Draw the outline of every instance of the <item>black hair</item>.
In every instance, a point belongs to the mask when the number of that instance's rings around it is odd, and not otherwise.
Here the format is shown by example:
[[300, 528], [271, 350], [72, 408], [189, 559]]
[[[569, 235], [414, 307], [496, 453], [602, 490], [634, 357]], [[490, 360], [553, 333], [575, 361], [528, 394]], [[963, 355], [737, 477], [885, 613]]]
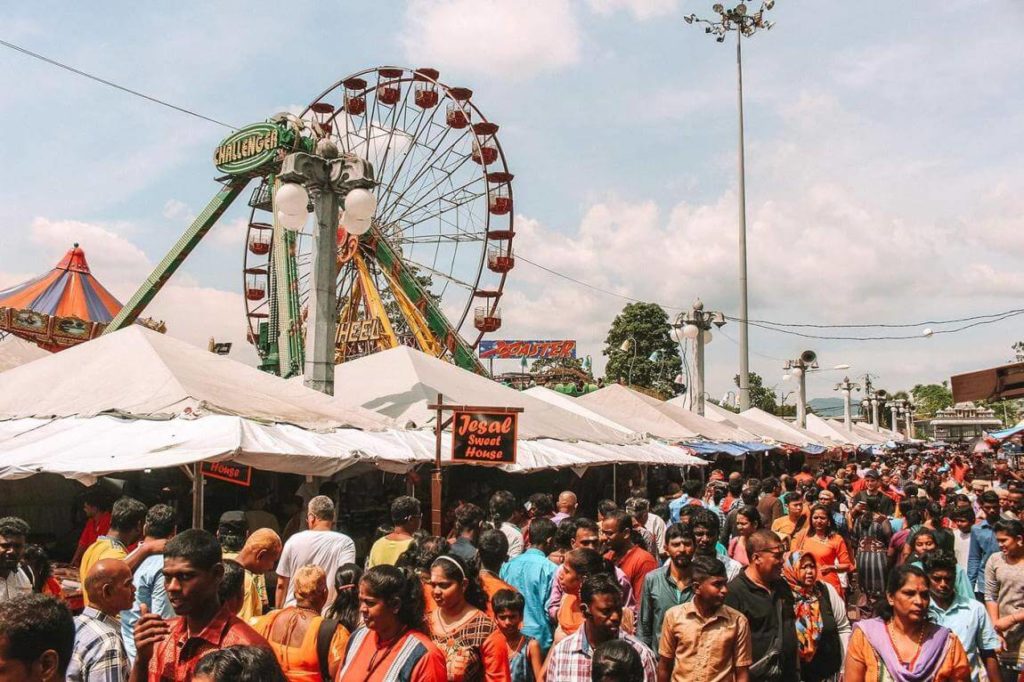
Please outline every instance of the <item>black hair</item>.
[[1012, 537], [1019, 537], [1024, 536], [1024, 523], [1018, 520], [1006, 519], [1001, 519], [993, 525], [993, 533], [1003, 533], [1011, 536]]
[[194, 675], [205, 675], [215, 682], [288, 682], [276, 657], [270, 650], [254, 646], [245, 646], [237, 645], [214, 650], [203, 656], [198, 662], [194, 670]]
[[85, 490], [82, 494], [82, 502], [105, 512], [111, 511], [113, 502], [113, 498], [109, 492], [98, 486]]
[[912, 555], [916, 555], [916, 542], [918, 538], [924, 536], [931, 537], [937, 548], [938, 545], [938, 539], [934, 530], [930, 528], [922, 526], [910, 536], [907, 542], [911, 549]]
[[599, 516], [605, 517], [619, 509], [618, 505], [613, 500], [605, 499], [598, 502], [597, 511]]
[[930, 574], [935, 571], [940, 570], [945, 570], [950, 572], [955, 580], [957, 565], [956, 557], [949, 553], [938, 550], [928, 553], [923, 559], [924, 570], [926, 574]]
[[875, 604], [875, 615], [888, 622], [893, 616], [893, 609], [885, 597], [895, 595], [903, 586], [911, 575], [920, 577], [928, 584], [928, 579], [924, 570], [910, 562], [906, 562], [896, 568], [890, 573], [885, 593]]
[[30, 532], [30, 528], [27, 522], [20, 518], [11, 516], [9, 517], [0, 518], [0, 536], [9, 538], [19, 536], [26, 538]]
[[336, 594], [335, 599], [328, 611], [328, 616], [338, 621], [350, 632], [354, 632], [359, 623], [358, 584], [363, 574], [363, 570], [359, 565], [352, 563], [341, 565], [336, 571], [334, 583]]
[[233, 560], [227, 559], [223, 561], [224, 569], [223, 577], [218, 588], [218, 596], [221, 604], [225, 604], [233, 599], [237, 599], [244, 594], [244, 587], [245, 569], [237, 562]]
[[574, 519], [575, 528], [573, 533], [575, 538], [575, 532], [582, 528], [595, 532], [599, 532], [598, 524], [593, 519], [586, 517], [578, 517]]
[[1000, 499], [998, 493], [994, 490], [990, 488], [982, 492], [978, 499], [981, 503], [996, 504], [1000, 504]]
[[23, 556], [23, 560], [31, 569], [32, 574], [34, 578], [33, 591], [38, 593], [42, 591], [47, 581], [52, 575], [52, 565], [48, 556], [45, 550], [42, 546], [35, 544], [26, 545]]
[[680, 538], [694, 542], [694, 538], [692, 530], [684, 524], [680, 523], [674, 523], [667, 527], [665, 534], [665, 540], [666, 544], [672, 540]]
[[531, 514], [536, 517], [549, 516], [554, 515], [554, 503], [551, 495], [544, 493], [534, 493], [528, 499]]
[[0, 635], [7, 644], [5, 651], [0, 652], [0, 657], [20, 661], [27, 665], [33, 664], [48, 650], [54, 650], [57, 654], [60, 677], [64, 677], [71, 658], [75, 637], [75, 626], [72, 614], [63, 602], [52, 597], [38, 594], [27, 594], [0, 603]]
[[716, 577], [724, 578], [728, 576], [724, 563], [715, 557], [705, 556], [695, 556], [691, 563], [692, 575], [693, 582], [697, 584], [709, 578]]
[[491, 600], [491, 605], [493, 613], [497, 614], [503, 611], [510, 610], [519, 613], [521, 616], [525, 610], [525, 599], [522, 594], [514, 590], [508, 589], [502, 589], [495, 593]]
[[429, 536], [420, 540], [414, 541], [398, 558], [396, 565], [401, 568], [408, 568], [420, 571], [429, 571], [430, 566], [437, 557], [447, 553], [449, 545], [445, 538], [437, 536]]
[[977, 518], [972, 507], [967, 507], [965, 508], [954, 508], [950, 514], [950, 518], [955, 521], [958, 520], [965, 520], [973, 524]]
[[763, 521], [756, 507], [750, 505], [746, 505], [737, 510], [737, 516], [742, 516], [748, 520], [753, 526], [755, 531], [763, 527]]
[[485, 518], [483, 510], [477, 505], [470, 503], [465, 503], [460, 505], [455, 511], [455, 527], [458, 532], [471, 531], [478, 531]]
[[634, 514], [640, 514], [646, 512], [650, 513], [650, 501], [642, 497], [631, 497], [625, 501], [625, 508]]
[[148, 536], [159, 539], [169, 538], [175, 531], [177, 526], [176, 513], [174, 509], [168, 505], [164, 504], [157, 504], [149, 509], [145, 517], [145, 532]]
[[779, 479], [775, 477], [767, 477], [762, 480], [761, 484], [762, 490], [769, 493], [773, 492], [781, 487], [781, 483]]
[[389, 565], [379, 565], [369, 569], [363, 574], [359, 584], [366, 587], [371, 595], [386, 602], [398, 601], [400, 605], [396, 616], [399, 621], [409, 628], [423, 632], [425, 628], [424, 615], [424, 602], [422, 585], [418, 576], [409, 569], [402, 569]]
[[604, 515], [604, 520], [613, 520], [616, 524], [616, 532], [629, 531], [633, 526], [633, 519], [632, 515], [624, 511], [616, 510]]
[[551, 539], [554, 538], [557, 531], [555, 524], [548, 519], [544, 518], [539, 518], [532, 521], [529, 527], [530, 545], [534, 547], [539, 547], [543, 545]]
[[694, 479], [687, 479], [682, 482], [682, 489], [685, 494], [690, 497], [699, 497], [703, 487], [701, 481]]
[[569, 551], [565, 556], [564, 560], [582, 579], [598, 573], [614, 573], [614, 566], [607, 560], [597, 550], [590, 548], [580, 548]]
[[214, 535], [202, 529], [187, 529], [168, 541], [164, 550], [164, 558], [179, 558], [189, 562], [194, 568], [205, 571], [211, 571], [214, 566], [222, 561], [222, 552], [221, 547]]
[[572, 547], [572, 543], [575, 538], [576, 531], [580, 526], [578, 522], [584, 517], [568, 517], [561, 520], [557, 525], [555, 539], [555, 543], [556, 548], [565, 551]]
[[[818, 503], [813, 505], [808, 516], [808, 520], [812, 519], [815, 512], [818, 511], [823, 511], [827, 520], [826, 537], [832, 537], [837, 531], [835, 520], [828, 506], [823, 504]], [[813, 524], [810, 524], [812, 531], [813, 533]]]
[[644, 673], [642, 661], [640, 655], [628, 641], [620, 639], [612, 639], [595, 647], [593, 651], [591, 681], [596, 682], [632, 682], [644, 679]]
[[479, 580], [479, 569], [475, 561], [466, 561], [455, 554], [447, 554], [434, 560], [430, 568], [440, 568], [445, 577], [451, 580], [460, 581], [465, 579], [467, 583], [464, 593], [466, 602], [483, 611], [487, 610], [488, 598]]
[[515, 497], [512, 493], [506, 490], [497, 490], [490, 498], [488, 506], [491, 518], [497, 523], [504, 522], [513, 516], [519, 506]]
[[699, 526], [706, 528], [711, 533], [712, 537], [716, 538], [720, 535], [721, 525], [719, 518], [714, 512], [706, 508], [698, 507], [692, 514], [690, 524], [691, 529], [695, 529]]
[[580, 591], [581, 603], [589, 605], [592, 601], [594, 596], [600, 594], [614, 594], [618, 599], [621, 606], [622, 598], [622, 591], [616, 580], [613, 576], [606, 573], [597, 573], [586, 578], [583, 582]]
[[501, 565], [508, 560], [509, 545], [507, 536], [501, 530], [485, 530], [480, 536], [477, 545], [479, 560], [483, 567], [493, 571], [500, 570]]
[[421, 514], [421, 507], [420, 503], [416, 498], [409, 496], [399, 496], [393, 500], [390, 509], [390, 517], [393, 524], [401, 524], [407, 522], [409, 519]]
[[120, 532], [129, 532], [137, 529], [144, 523], [147, 513], [147, 508], [141, 501], [128, 497], [122, 497], [113, 504], [111, 515], [110, 529]]
[[742, 489], [740, 496], [743, 505], [748, 506], [756, 506], [760, 493], [759, 489], [755, 486], [749, 486]]

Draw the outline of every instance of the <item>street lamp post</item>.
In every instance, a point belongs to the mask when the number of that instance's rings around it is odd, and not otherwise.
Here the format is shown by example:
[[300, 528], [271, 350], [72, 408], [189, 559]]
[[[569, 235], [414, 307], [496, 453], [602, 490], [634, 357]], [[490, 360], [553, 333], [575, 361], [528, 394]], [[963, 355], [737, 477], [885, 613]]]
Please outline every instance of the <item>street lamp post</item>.
[[714, 35], [717, 42], [722, 43], [729, 31], [736, 31], [738, 126], [738, 234], [740, 306], [739, 315], [740, 330], [739, 337], [740, 355], [739, 402], [741, 411], [750, 408], [747, 272], [745, 192], [744, 118], [743, 113], [742, 64], [741, 48], [742, 38], [752, 36], [761, 29], [769, 30], [774, 24], [764, 19], [764, 13], [774, 7], [774, 0], [765, 0], [756, 12], [750, 14], [746, 5], [741, 3], [730, 9], [725, 9], [722, 4], [716, 3], [711, 9], [720, 16], [713, 20], [702, 19], [693, 14], [683, 17], [687, 24], [705, 24], [705, 34]]
[[850, 381], [849, 377], [844, 377], [843, 381], [836, 384], [834, 390], [842, 391], [844, 402], [844, 424], [847, 431], [852, 432], [852, 420], [851, 395], [853, 390], [859, 390], [859, 385]]
[[806, 428], [806, 372], [818, 369], [817, 357], [815, 352], [810, 350], [804, 350], [797, 359], [787, 361], [783, 368], [798, 379], [797, 423], [802, 428]]
[[[371, 216], [375, 207], [375, 200], [369, 190], [374, 187], [373, 170], [369, 163], [351, 154], [342, 154], [331, 140], [323, 139], [318, 142], [315, 155], [297, 151], [284, 158], [279, 178], [282, 182], [305, 186], [305, 191], [294, 186], [289, 193], [302, 206], [301, 212], [288, 210], [290, 206], [278, 208], [280, 222], [293, 229], [300, 229], [305, 220], [305, 192], [312, 197], [316, 219], [312, 241], [313, 261], [310, 274], [310, 298], [306, 323], [304, 385], [330, 395], [334, 393], [335, 338], [337, 325], [336, 255], [340, 205], [344, 202], [348, 213], [355, 214], [356, 210], [348, 205], [360, 203], [360, 212], [367, 215], [353, 215], [342, 221], [351, 234], [363, 234], [369, 229]], [[301, 222], [290, 223], [292, 216], [300, 216]]]
[[701, 299], [696, 299], [689, 312], [680, 313], [677, 317], [672, 332], [673, 338], [681, 344], [685, 338], [694, 341], [694, 361], [696, 372], [695, 384], [690, 391], [690, 407], [700, 415], [704, 416], [705, 400], [704, 377], [704, 346], [712, 340], [711, 326], [715, 325], [720, 329], [725, 323], [725, 317], [723, 313], [715, 311], [705, 311]]
[[906, 434], [908, 439], [912, 439], [915, 437], [914, 428], [914, 415], [915, 405], [912, 400], [907, 400], [906, 407]]
[[637, 345], [634, 337], [628, 337], [620, 346], [620, 350], [628, 353], [631, 349], [633, 353], [628, 365], [627, 385], [631, 386], [631, 380], [634, 361], [636, 360], [637, 354]]

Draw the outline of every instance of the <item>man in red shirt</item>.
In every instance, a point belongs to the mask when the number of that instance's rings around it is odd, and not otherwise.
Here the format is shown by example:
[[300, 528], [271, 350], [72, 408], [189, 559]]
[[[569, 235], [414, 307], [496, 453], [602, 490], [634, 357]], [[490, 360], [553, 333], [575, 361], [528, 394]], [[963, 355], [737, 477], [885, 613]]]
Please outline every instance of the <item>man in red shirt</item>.
[[631, 585], [635, 595], [641, 595], [646, 574], [658, 567], [658, 562], [653, 555], [632, 542], [631, 533], [633, 519], [629, 514], [619, 509], [607, 513], [599, 524], [602, 547], [609, 559], [625, 574]]
[[202, 530], [192, 529], [180, 533], [168, 542], [164, 550], [164, 578], [168, 600], [178, 617], [166, 620], [142, 607], [142, 615], [136, 624], [134, 634], [137, 656], [130, 678], [131, 682], [182, 682], [192, 679], [194, 669], [200, 658], [208, 652], [234, 645], [250, 645], [269, 648], [268, 642], [249, 626], [221, 605], [217, 593], [224, 571], [220, 546], [214, 535]]
[[106, 492], [98, 488], [93, 488], [85, 492], [83, 500], [83, 509], [87, 518], [85, 526], [80, 536], [75, 554], [72, 559], [72, 565], [79, 566], [86, 550], [97, 540], [108, 533], [111, 521], [112, 497]]

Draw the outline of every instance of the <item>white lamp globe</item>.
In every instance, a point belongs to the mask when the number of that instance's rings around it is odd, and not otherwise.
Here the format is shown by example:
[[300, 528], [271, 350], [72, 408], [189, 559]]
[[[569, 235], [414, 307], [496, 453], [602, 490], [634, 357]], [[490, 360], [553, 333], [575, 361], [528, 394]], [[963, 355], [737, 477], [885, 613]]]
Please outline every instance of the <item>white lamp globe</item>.
[[696, 339], [700, 332], [700, 329], [696, 325], [692, 324], [685, 324], [682, 330], [683, 336], [688, 339]]
[[351, 235], [359, 236], [368, 232], [371, 226], [371, 218], [356, 218], [351, 215], [347, 211], [342, 214], [342, 225]]
[[703, 342], [705, 345], [710, 343], [713, 339], [713, 333], [709, 330], [703, 330]]
[[280, 210], [276, 214], [277, 222], [288, 231], [299, 231], [304, 227], [309, 215], [304, 211], [300, 213], [286, 213]]
[[799, 367], [793, 367], [790, 371], [793, 376], [799, 378], [803, 373], [803, 369]]
[[298, 184], [292, 183], [284, 183], [277, 188], [274, 198], [275, 204], [275, 209], [280, 213], [295, 215], [307, 213], [307, 209], [309, 198], [305, 188]]
[[346, 196], [344, 202], [344, 212], [354, 221], [372, 218], [377, 206], [377, 202], [374, 194], [367, 190], [358, 188], [350, 191]]

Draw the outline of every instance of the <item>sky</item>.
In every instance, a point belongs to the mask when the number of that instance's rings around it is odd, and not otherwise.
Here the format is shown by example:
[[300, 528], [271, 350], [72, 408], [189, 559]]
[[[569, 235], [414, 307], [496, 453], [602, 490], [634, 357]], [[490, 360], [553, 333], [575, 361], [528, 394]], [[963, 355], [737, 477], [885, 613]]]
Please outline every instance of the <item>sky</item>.
[[[90, 6], [43, 1], [0, 8], [1, 39], [237, 127], [285, 110], [299, 111], [329, 85], [350, 74], [382, 64], [439, 68], [444, 83], [472, 87], [474, 103], [500, 126], [499, 137], [514, 178], [516, 254], [592, 287], [582, 286], [518, 260], [502, 298], [503, 328], [490, 338], [575, 339], [600, 372], [606, 329], [629, 298], [658, 302], [673, 316], [699, 296], [709, 309], [738, 314], [736, 49], [681, 21], [691, 11], [707, 17], [711, 3], [674, 0], [291, 2], [287, 11], [272, 2], [177, 3], [147, 10], [127, 1]], [[1024, 85], [1017, 25], [1024, 7], [1013, 0], [952, 0], [940, 3], [778, 1], [770, 14], [776, 26], [743, 42], [750, 319], [827, 325], [894, 324], [958, 318], [1019, 308], [1024, 292]], [[83, 245], [95, 275], [122, 300], [126, 300], [217, 190], [210, 156], [227, 129], [101, 85], [0, 46], [0, 118], [6, 161], [0, 177], [0, 289], [52, 268], [74, 241]], [[1012, 342], [1024, 338], [1023, 316], [957, 333], [920, 336], [921, 327], [887, 331], [914, 338], [871, 342], [804, 338], [751, 327], [751, 369], [784, 392], [782, 361], [813, 348], [823, 368], [848, 363], [851, 377], [873, 374], [875, 385], [896, 391], [1009, 361]], [[204, 346], [210, 336], [234, 342], [233, 358], [254, 363], [256, 354], [246, 343], [241, 271], [248, 211], [233, 206], [145, 313], [166, 321], [170, 334]], [[730, 390], [738, 367], [737, 323], [722, 328], [707, 349], [707, 389], [715, 398]], [[808, 398], [829, 397], [844, 372], [822, 371], [808, 377]], [[884, 330], [801, 329], [826, 336], [875, 335]]]

